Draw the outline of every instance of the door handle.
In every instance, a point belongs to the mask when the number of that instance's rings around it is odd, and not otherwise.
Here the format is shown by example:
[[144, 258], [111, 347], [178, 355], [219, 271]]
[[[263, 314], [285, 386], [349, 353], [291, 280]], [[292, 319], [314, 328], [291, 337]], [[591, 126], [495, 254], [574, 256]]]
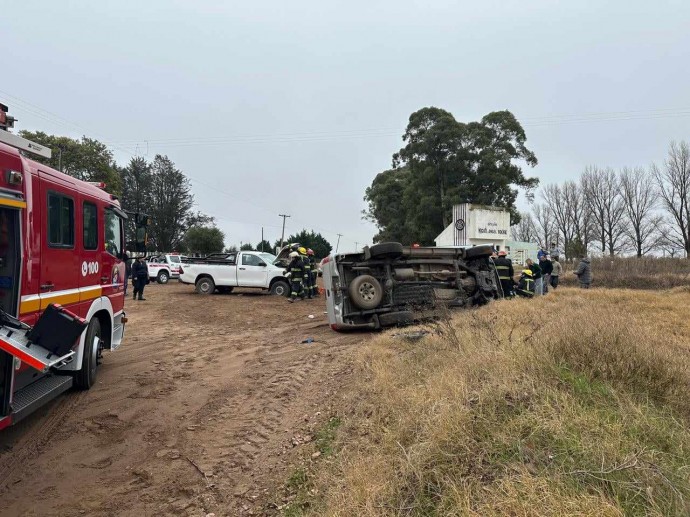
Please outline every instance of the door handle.
[[51, 290], [54, 288], [54, 284], [49, 282], [49, 283], [44, 284], [40, 285], [40, 289], [44, 291]]
[[100, 277], [101, 281], [102, 282], [106, 282], [110, 279], [109, 278], [108, 276], [102, 276]]
[[241, 270], [246, 270], [246, 268], [242, 267], [238, 268]]

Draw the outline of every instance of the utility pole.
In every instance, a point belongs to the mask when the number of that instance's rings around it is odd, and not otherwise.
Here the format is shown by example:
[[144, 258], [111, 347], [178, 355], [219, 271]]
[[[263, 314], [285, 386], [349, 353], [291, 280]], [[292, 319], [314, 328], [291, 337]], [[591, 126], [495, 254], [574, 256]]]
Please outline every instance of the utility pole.
[[261, 250], [259, 251], [263, 252], [264, 250], [264, 229], [262, 225], [261, 232]]
[[358, 251], [359, 247], [358, 249], [358, 243], [359, 242], [355, 241], [355, 251]]
[[281, 242], [280, 247], [282, 250], [284, 240], [285, 226], [286, 218], [288, 218], [292, 216], [284, 214], [279, 214], [279, 217], [282, 217], [283, 219], [282, 231], [281, 236]]
[[336, 247], [335, 253], [337, 253], [338, 252], [339, 242], [342, 235], [342, 234], [337, 233], [339, 234], [337, 234], [338, 237]]

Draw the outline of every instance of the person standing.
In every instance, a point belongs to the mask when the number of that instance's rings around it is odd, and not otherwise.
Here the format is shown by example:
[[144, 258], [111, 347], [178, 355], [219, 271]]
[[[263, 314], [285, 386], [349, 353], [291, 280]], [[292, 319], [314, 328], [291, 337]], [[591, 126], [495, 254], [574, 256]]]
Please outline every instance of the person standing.
[[545, 245], [542, 245], [537, 253], [537, 257], [538, 261], [540, 261], [542, 257], [548, 255], [548, 253]]
[[557, 258], [553, 258], [552, 264], [553, 266], [553, 270], [551, 274], [551, 286], [554, 290], [558, 287], [559, 283], [559, 277], [562, 272], [562, 266]]
[[538, 296], [543, 294], [542, 285], [542, 272], [540, 266], [531, 259], [527, 259], [526, 264], [528, 268], [532, 271], [532, 276], [534, 283], [534, 294]]
[[290, 278], [291, 290], [289, 302], [294, 302], [299, 297], [304, 299], [303, 286], [304, 262], [297, 251], [292, 251], [289, 255], [291, 260], [287, 268], [287, 274]]
[[318, 274], [317, 267], [315, 259], [314, 251], [311, 249], [307, 249], [307, 255], [310, 263], [311, 281], [310, 285], [313, 297], [318, 297], [319, 295], [317, 280], [318, 278]]
[[504, 297], [508, 298], [513, 296], [514, 276], [514, 271], [512, 261], [507, 257], [507, 253], [504, 249], [498, 252], [498, 257], [494, 261], [495, 268], [496, 268], [501, 285]]
[[144, 289], [149, 279], [149, 274], [147, 265], [143, 257], [138, 257], [132, 266], [131, 272], [134, 290], [133, 288], [133, 299], [137, 299], [141, 301], [146, 301], [143, 297]]
[[585, 289], [589, 289], [591, 285], [592, 279], [592, 275], [590, 259], [586, 256], [581, 258], [580, 262], [577, 269], [573, 272], [578, 278], [579, 283], [581, 288]]
[[303, 263], [303, 299], [305, 296], [309, 299], [312, 299], [313, 297], [311, 282], [312, 281], [311, 274], [311, 264], [307, 252], [306, 248], [302, 247], [298, 247], [298, 252]]
[[549, 254], [551, 257], [552, 261], [559, 261], [561, 256], [563, 255], [562, 250], [558, 247], [556, 243], [552, 242], [551, 244], [551, 248]]
[[541, 258], [539, 262], [539, 265], [542, 271], [542, 288], [543, 294], [547, 294], [548, 292], [551, 275], [553, 270], [553, 265], [550, 256], [546, 255]]

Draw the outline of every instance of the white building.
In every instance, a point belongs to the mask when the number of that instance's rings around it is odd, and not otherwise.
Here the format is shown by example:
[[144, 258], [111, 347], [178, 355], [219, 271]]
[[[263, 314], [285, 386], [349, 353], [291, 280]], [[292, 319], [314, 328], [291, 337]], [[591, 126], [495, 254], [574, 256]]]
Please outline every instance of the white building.
[[503, 208], [468, 204], [462, 204], [453, 206], [453, 222], [435, 238], [436, 246], [451, 247], [465, 247], [490, 244], [497, 250], [505, 250], [513, 261], [523, 265], [527, 258], [535, 260], [539, 248], [537, 244], [514, 241], [510, 239], [510, 213]]

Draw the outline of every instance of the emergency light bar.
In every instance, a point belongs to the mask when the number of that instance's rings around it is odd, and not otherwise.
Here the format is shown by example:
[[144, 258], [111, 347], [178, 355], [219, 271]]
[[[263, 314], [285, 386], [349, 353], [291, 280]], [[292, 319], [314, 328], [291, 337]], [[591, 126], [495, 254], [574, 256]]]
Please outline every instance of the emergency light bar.
[[24, 151], [30, 152], [39, 156], [50, 159], [52, 156], [52, 152], [50, 148], [36, 143], [4, 130], [0, 130], [0, 142]]

